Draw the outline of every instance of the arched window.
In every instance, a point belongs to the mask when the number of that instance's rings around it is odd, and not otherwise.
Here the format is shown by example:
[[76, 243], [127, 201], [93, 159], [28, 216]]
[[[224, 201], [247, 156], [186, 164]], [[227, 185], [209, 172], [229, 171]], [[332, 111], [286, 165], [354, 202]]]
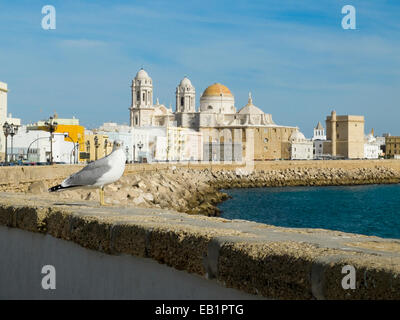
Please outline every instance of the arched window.
[[135, 120], [135, 125], [138, 125], [138, 117], [136, 115]]
[[181, 97], [181, 104], [180, 102], [181, 106], [184, 106], [184, 97]]
[[145, 93], [143, 93], [143, 101], [145, 101]]
[[140, 93], [141, 92], [137, 91], [137, 101], [140, 101]]
[[212, 110], [213, 108], [210, 104], [208, 107], [209, 110]]

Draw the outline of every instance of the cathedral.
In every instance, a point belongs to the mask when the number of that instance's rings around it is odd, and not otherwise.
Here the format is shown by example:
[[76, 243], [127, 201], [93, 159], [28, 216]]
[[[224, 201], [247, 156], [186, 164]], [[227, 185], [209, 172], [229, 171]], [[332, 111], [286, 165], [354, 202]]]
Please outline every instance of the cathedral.
[[240, 149], [240, 154], [246, 155], [245, 142], [251, 141], [254, 155], [250, 156], [255, 160], [285, 159], [290, 157], [290, 137], [293, 132], [299, 130], [295, 127], [281, 126], [274, 123], [271, 114], [264, 113], [261, 109], [254, 105], [250, 92], [249, 94], [248, 103], [237, 111], [234, 95], [227, 87], [219, 83], [215, 83], [206, 88], [200, 98], [200, 107], [196, 109], [196, 89], [186, 76], [181, 80], [175, 91], [176, 99], [175, 112], [158, 101], [153, 105], [153, 80], [143, 68], [137, 72], [131, 86], [130, 127], [163, 126], [174, 126], [193, 129], [202, 132], [204, 145], [213, 144], [232, 144], [232, 149]]
[[249, 94], [249, 99], [247, 104], [237, 112], [234, 97], [230, 90], [225, 86], [219, 83], [213, 84], [206, 88], [200, 98], [200, 106], [198, 111], [196, 111], [196, 93], [195, 88], [186, 76], [182, 79], [176, 89], [176, 106], [175, 113], [157, 100], [156, 104], [153, 104], [153, 83], [151, 78], [145, 70], [141, 69], [136, 75], [131, 85], [132, 99], [132, 103], [130, 109], [130, 126], [163, 126], [167, 125], [167, 121], [175, 122], [176, 126], [196, 129], [214, 127], [225, 127], [255, 125], [274, 125], [271, 115], [265, 113], [253, 104], [251, 94]]

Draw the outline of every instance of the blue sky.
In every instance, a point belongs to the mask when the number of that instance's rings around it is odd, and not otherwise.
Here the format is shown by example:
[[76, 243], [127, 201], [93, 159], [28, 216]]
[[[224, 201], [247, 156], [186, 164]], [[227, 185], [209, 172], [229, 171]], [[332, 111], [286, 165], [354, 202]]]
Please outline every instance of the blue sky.
[[[400, 135], [400, 2], [395, 0], [361, 0], [342, 1], [338, 0], [190, 1], [10, 1], [0, 0], [0, 80], [9, 84], [9, 111], [25, 123], [46, 118], [56, 111], [60, 117], [78, 117], [83, 125], [93, 128], [107, 121], [129, 123], [130, 82], [142, 65], [153, 79], [155, 98], [159, 97], [161, 103], [175, 107], [175, 87], [186, 74], [196, 88], [197, 106], [202, 92], [211, 83], [220, 82], [228, 86], [235, 96], [237, 109], [247, 103], [248, 91], [252, 92], [254, 104], [272, 115], [277, 124], [299, 126], [306, 136], [311, 137], [313, 127], [334, 109], [340, 114], [365, 115], [367, 132], [373, 128], [378, 135], [385, 132]], [[56, 7], [57, 29], [45, 31], [41, 28], [42, 8], [46, 3]], [[357, 10], [357, 30], [343, 30], [341, 7], [352, 4]]]

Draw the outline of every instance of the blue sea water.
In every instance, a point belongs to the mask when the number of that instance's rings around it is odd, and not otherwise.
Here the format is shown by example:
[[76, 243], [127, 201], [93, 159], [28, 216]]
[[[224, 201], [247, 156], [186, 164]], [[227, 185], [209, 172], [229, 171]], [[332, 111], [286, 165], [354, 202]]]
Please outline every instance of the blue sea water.
[[222, 217], [229, 219], [244, 219], [284, 227], [321, 228], [368, 235], [372, 235], [387, 238], [400, 238], [400, 184], [386, 185], [340, 186], [316, 187], [285, 187], [236, 189], [222, 190], [233, 197], [217, 206], [222, 210]]

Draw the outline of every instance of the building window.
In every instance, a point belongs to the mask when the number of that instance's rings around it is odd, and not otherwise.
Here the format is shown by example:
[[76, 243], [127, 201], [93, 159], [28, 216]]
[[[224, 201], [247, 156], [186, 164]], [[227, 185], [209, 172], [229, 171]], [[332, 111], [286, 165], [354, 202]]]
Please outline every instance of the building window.
[[339, 134], [337, 134], [337, 138], [339, 138]]
[[140, 101], [140, 93], [138, 90], [137, 95], [137, 101]]
[[264, 138], [264, 143], [268, 143], [268, 138]]
[[184, 106], [184, 97], [181, 97], [181, 106]]
[[143, 93], [143, 101], [145, 101], [145, 93]]
[[210, 104], [208, 107], [209, 110], [212, 110], [213, 108]]

